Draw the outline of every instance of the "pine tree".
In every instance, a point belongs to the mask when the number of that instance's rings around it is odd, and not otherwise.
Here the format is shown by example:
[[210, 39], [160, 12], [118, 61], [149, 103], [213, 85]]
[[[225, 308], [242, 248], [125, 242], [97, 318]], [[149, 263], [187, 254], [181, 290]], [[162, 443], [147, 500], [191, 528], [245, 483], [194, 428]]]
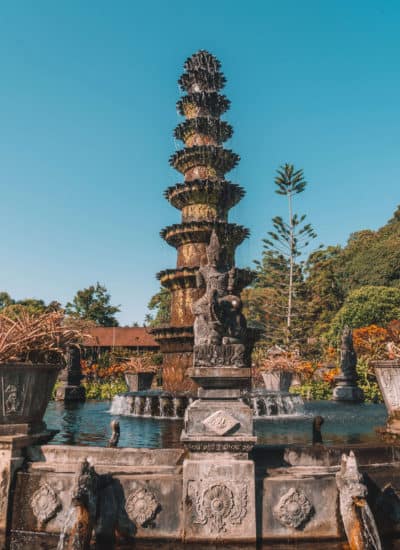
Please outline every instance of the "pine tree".
[[305, 290], [303, 273], [304, 263], [300, 258], [313, 239], [317, 236], [311, 224], [305, 222], [306, 215], [300, 215], [294, 212], [294, 197], [304, 191], [307, 184], [303, 174], [303, 170], [296, 170], [292, 164], [285, 164], [277, 170], [277, 174], [275, 178], [276, 193], [287, 198], [288, 214], [286, 219], [280, 216], [275, 216], [272, 220], [273, 230], [268, 231], [268, 237], [263, 240], [263, 251], [261, 261], [255, 261], [258, 276], [255, 289], [268, 289], [265, 299], [260, 301], [260, 294], [259, 290], [258, 304], [254, 306], [253, 316], [264, 317], [265, 339], [272, 343], [284, 344], [288, 349], [299, 340], [302, 309], [305, 299]]

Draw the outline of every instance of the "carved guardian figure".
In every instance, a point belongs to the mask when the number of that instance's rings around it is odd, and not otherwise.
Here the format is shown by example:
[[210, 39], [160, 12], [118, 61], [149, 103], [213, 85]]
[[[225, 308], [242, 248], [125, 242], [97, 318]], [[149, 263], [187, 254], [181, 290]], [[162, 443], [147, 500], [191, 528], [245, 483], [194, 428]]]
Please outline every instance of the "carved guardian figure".
[[245, 366], [246, 320], [242, 313], [242, 303], [240, 297], [234, 294], [237, 272], [236, 268], [228, 268], [226, 264], [225, 251], [220, 244], [217, 234], [213, 230], [207, 250], [207, 265], [199, 268], [196, 279], [197, 287], [205, 289], [204, 295], [193, 304], [193, 312], [195, 316], [194, 327], [194, 338], [195, 366], [235, 366], [240, 367]]

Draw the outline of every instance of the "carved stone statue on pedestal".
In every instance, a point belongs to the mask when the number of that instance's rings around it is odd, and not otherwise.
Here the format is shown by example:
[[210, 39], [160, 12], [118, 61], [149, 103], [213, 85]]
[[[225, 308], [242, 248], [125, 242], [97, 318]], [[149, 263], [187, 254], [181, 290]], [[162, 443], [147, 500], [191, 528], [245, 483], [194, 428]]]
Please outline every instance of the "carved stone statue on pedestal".
[[242, 313], [242, 303], [240, 297], [234, 294], [235, 282], [238, 271], [234, 268], [227, 268], [225, 261], [225, 251], [220, 245], [217, 233], [213, 231], [207, 251], [208, 264], [200, 268], [197, 274], [197, 288], [205, 288], [205, 294], [193, 304], [193, 312], [195, 316], [194, 327], [194, 367], [227, 366], [239, 368], [247, 366], [246, 341], [246, 321]]
[[333, 399], [337, 401], [342, 401], [359, 402], [364, 400], [364, 395], [362, 390], [357, 386], [357, 374], [356, 370], [357, 362], [357, 356], [353, 344], [352, 330], [347, 326], [345, 326], [342, 333], [340, 353], [340, 364], [341, 374], [335, 378], [336, 384], [333, 393]]
[[81, 354], [78, 346], [73, 345], [68, 347], [66, 355], [66, 365], [59, 375], [58, 380], [60, 383], [56, 391], [56, 400], [63, 401], [85, 401], [85, 388], [80, 384], [83, 377], [81, 367]]

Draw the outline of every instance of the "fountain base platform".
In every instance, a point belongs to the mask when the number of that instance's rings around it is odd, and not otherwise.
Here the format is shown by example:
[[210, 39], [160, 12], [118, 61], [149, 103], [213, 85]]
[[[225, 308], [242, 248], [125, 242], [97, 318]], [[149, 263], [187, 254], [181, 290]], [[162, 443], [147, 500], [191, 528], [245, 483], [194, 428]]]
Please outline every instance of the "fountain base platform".
[[[128, 392], [114, 397], [109, 412], [114, 415], [178, 419], [183, 418], [188, 405], [198, 398], [187, 394], [176, 394], [154, 390]], [[303, 403], [301, 396], [287, 392], [274, 392], [262, 389], [255, 389], [251, 391], [228, 389], [226, 397], [238, 397], [252, 408], [254, 419], [265, 418], [286, 415], [303, 415]], [[203, 397], [219, 390], [210, 389], [204, 390], [199, 388], [199, 397]]]
[[[281, 446], [255, 446], [249, 460], [224, 461], [225, 453], [216, 453], [211, 462], [193, 458], [185, 469], [183, 449], [146, 449], [48, 445], [41, 445], [28, 441], [25, 450], [26, 466], [18, 470], [14, 478], [14, 491], [9, 497], [9, 519], [7, 534], [11, 549], [47, 550], [55, 548], [68, 518], [77, 466], [84, 459], [88, 457], [101, 479], [109, 479], [99, 494], [104, 518], [115, 510], [135, 526], [136, 533], [131, 541], [125, 541], [123, 548], [140, 548], [139, 541], [168, 541], [172, 544], [189, 541], [188, 548], [195, 542], [205, 541], [207, 531], [218, 532], [222, 546], [235, 541], [234, 529], [248, 526], [249, 541], [254, 537], [272, 543], [300, 544], [303, 540], [307, 548], [321, 548], [325, 541], [341, 541], [344, 536], [339, 507], [339, 491], [336, 480], [342, 454], [353, 450], [368, 491], [368, 502], [382, 538], [400, 536], [400, 447], [387, 445]], [[242, 483], [250, 479], [254, 485], [255, 499], [251, 485], [246, 491]], [[183, 512], [183, 502], [191, 506], [190, 517]], [[249, 461], [254, 469], [249, 471]]]

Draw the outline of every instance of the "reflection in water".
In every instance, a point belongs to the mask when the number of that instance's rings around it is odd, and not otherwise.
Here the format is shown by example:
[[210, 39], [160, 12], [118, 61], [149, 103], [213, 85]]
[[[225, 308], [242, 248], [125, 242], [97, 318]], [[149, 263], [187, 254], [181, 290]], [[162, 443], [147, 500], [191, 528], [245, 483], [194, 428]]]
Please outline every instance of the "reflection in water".
[[120, 425], [120, 434], [119, 447], [146, 447], [151, 448], [170, 447], [180, 447], [180, 435], [182, 428], [182, 422], [147, 418], [139, 418], [119, 416], [113, 416], [109, 415], [110, 401], [89, 401], [85, 403], [74, 403], [64, 404], [60, 402], [51, 402], [46, 412], [45, 420], [49, 428], [61, 430], [52, 441], [51, 444], [70, 444], [100, 446], [107, 446], [111, 435], [110, 420], [117, 419]]
[[[110, 415], [110, 401], [89, 401], [85, 403], [74, 403], [50, 402], [45, 418], [49, 428], [57, 429], [61, 431], [51, 443], [107, 446], [111, 433], [110, 422], [113, 418], [119, 421], [121, 433], [119, 447], [171, 448], [180, 446], [180, 436], [183, 421], [154, 418], [140, 418]], [[314, 416], [321, 415], [324, 419], [322, 431], [324, 444], [357, 443], [373, 443], [378, 441], [375, 431], [376, 427], [384, 425], [386, 421], [386, 411], [382, 404], [342, 404], [334, 402], [305, 402], [303, 416], [263, 418], [255, 421], [255, 429], [259, 444], [290, 444], [307, 445], [312, 443], [312, 424]]]

